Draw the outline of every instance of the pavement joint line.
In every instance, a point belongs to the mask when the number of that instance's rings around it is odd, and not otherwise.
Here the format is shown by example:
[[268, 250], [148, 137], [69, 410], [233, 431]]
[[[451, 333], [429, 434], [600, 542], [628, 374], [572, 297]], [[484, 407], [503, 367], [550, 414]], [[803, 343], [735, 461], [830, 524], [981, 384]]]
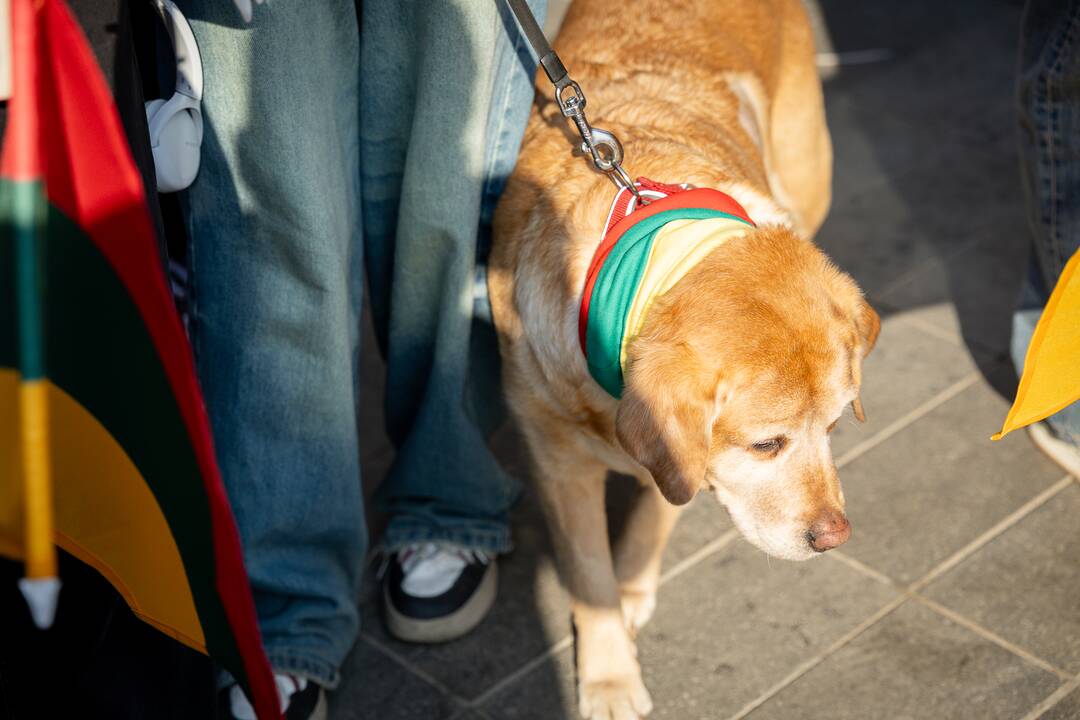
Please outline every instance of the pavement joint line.
[[892, 578], [842, 552], [832, 550], [826, 554], [826, 557], [843, 563], [863, 574], [868, 576], [878, 582], [901, 592], [906, 592], [907, 588], [903, 584], [899, 583]]
[[938, 565], [921, 578], [910, 584], [906, 585], [856, 559], [842, 551], [832, 550], [826, 556], [849, 566], [883, 584], [893, 587], [902, 592], [914, 593], [920, 591], [943, 574], [950, 570], [965, 559], [1047, 502], [1069, 485], [1070, 477], [1066, 476], [1034, 497]]
[[740, 720], [756, 710], [777, 694], [795, 682], [835, 652], [843, 647], [909, 600], [908, 595], [900, 594], [831, 644], [824, 650], [799, 665], [790, 673], [753, 700], [749, 702], [727, 720]]
[[1016, 524], [1029, 514], [1043, 505], [1071, 484], [1072, 477], [1065, 476], [1022, 506], [918, 580], [905, 587], [883, 573], [841, 552], [833, 551], [828, 556], [881, 583], [900, 590], [906, 596], [924, 605], [940, 615], [986, 639], [1028, 662], [1067, 681], [1080, 679], [1039, 657], [1030, 651], [1005, 639], [962, 615], [920, 594], [920, 590]]
[[[995, 354], [1001, 352], [999, 348], [978, 339], [965, 339], [960, 335], [914, 314], [913, 312], [899, 309], [885, 302], [881, 302], [886, 312], [892, 310], [894, 314], [889, 316], [900, 323], [958, 347], [966, 350], [969, 356], [981, 355], [995, 363], [1001, 361], [994, 358]], [[942, 302], [938, 304], [947, 305], [956, 309], [953, 303]], [[933, 307], [929, 305], [922, 307]]]
[[837, 470], [857, 459], [867, 452], [950, 400], [957, 395], [978, 381], [981, 377], [981, 373], [976, 369], [893, 422], [867, 439], [859, 443], [842, 455], [836, 462]]
[[545, 662], [573, 645], [573, 635], [569, 634], [560, 640], [498, 681], [466, 704], [475, 707], [481, 705], [503, 689], [530, 673]]
[[1074, 690], [1080, 687], [1080, 678], [1065, 683], [1058, 688], [1050, 695], [1032, 709], [1022, 720], [1037, 720], [1056, 705]]
[[911, 586], [905, 587], [888, 576], [844, 554], [834, 551], [827, 556], [840, 561], [884, 585], [900, 590], [906, 596], [923, 604], [938, 614], [943, 615], [949, 620], [970, 630], [975, 634], [1020, 657], [1025, 661], [1051, 673], [1064, 680], [1070, 680], [1073, 676], [1062, 669], [1055, 666], [1029, 650], [1001, 637], [994, 632], [933, 600], [925, 596], [919, 595]]
[[466, 717], [466, 713], [472, 713], [472, 715], [481, 718], [481, 720], [492, 720], [491, 716], [481, 707], [471, 705], [467, 705], [460, 708], [449, 720], [460, 720]]
[[894, 317], [899, 322], [926, 334], [959, 347], [966, 347], [964, 340], [953, 333], [907, 311], [899, 311]]
[[978, 234], [973, 232], [972, 237], [953, 248], [949, 251], [941, 255], [935, 254], [925, 258], [914, 266], [887, 283], [883, 289], [873, 294], [888, 304], [895, 306], [887, 300], [888, 296], [931, 268], [935, 264], [946, 265], [962, 253], [977, 245], [981, 238]]
[[429, 674], [382, 643], [366, 635], [361, 635], [360, 640], [388, 658], [459, 705], [469, 707], [470, 703]]
[[1026, 649], [1007, 640], [960, 614], [920, 594], [909, 587], [905, 588], [887, 576], [860, 562], [834, 550], [829, 556], [850, 566], [860, 572], [888, 586], [899, 590], [912, 599], [924, 605], [953, 622], [964, 627], [1026, 661], [1065, 680], [1071, 680], [1075, 676], [1060, 669]]
[[465, 713], [470, 711], [472, 709], [467, 707], [458, 705], [457, 710], [452, 713], [447, 720], [460, 720], [464, 717]]
[[919, 592], [935, 580], [952, 569], [994, 539], [1009, 529], [1071, 484], [1071, 477], [1066, 475], [1031, 499], [949, 557], [921, 578], [907, 587], [910, 592]]
[[940, 615], [1019, 657], [1027, 662], [1055, 675], [1064, 682], [1074, 679], [1074, 675], [1058, 668], [1030, 651], [1002, 637], [964, 616], [930, 599], [915, 592], [907, 593], [915, 600]]
[[[566, 636], [501, 679], [471, 701], [471, 705], [481, 704], [513, 682], [528, 674], [534, 669], [573, 644], [573, 634]], [[667, 582], [688, 570], [706, 558], [722, 549], [739, 536], [737, 528], [731, 528], [712, 541], [677, 563], [660, 577], [658, 586], [663, 587]]]
[[661, 587], [666, 583], [696, 565], [707, 557], [717, 552], [729, 544], [740, 535], [736, 528], [731, 528], [712, 541], [680, 561], [661, 575], [658, 582]]

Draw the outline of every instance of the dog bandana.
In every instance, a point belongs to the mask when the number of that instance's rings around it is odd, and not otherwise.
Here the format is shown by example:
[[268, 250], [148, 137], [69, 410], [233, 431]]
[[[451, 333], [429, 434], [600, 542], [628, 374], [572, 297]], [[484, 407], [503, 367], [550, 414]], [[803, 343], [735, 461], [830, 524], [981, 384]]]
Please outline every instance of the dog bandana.
[[636, 184], [648, 204], [638, 207], [634, 196], [626, 187], [619, 191], [613, 203], [602, 240], [594, 255], [587, 274], [579, 315], [579, 339], [592, 377], [613, 397], [621, 397], [627, 345], [640, 331], [649, 307], [712, 251], [730, 239], [744, 235], [754, 224], [740, 204], [728, 195], [717, 190], [662, 184], [640, 177]]

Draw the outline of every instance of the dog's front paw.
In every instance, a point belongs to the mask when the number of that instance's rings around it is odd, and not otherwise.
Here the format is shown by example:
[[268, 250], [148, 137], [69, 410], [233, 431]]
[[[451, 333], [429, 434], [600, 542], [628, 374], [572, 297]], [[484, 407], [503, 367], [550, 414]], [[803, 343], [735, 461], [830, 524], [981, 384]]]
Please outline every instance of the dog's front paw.
[[624, 624], [628, 632], [633, 636], [647, 623], [652, 616], [656, 605], [656, 592], [642, 592], [623, 589], [621, 596], [621, 605]]
[[639, 674], [613, 677], [582, 683], [579, 689], [579, 709], [582, 717], [588, 720], [638, 720], [651, 712], [652, 708], [651, 698], [643, 683]]

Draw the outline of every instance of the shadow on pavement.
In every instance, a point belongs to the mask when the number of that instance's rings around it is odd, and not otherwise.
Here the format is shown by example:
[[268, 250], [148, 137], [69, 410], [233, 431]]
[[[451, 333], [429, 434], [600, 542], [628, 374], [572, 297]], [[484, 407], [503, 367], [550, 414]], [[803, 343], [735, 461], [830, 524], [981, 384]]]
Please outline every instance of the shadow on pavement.
[[984, 375], [1004, 397], [1011, 399], [1016, 379], [998, 369], [1007, 359], [1012, 316], [1027, 263], [1029, 245], [1017, 150], [1014, 96], [1021, 3], [1017, 0], [963, 0], [959, 2], [862, 3], [849, 0], [821, 2], [821, 16], [841, 66], [825, 84], [827, 110], [835, 149], [834, 205], [817, 241], [839, 265], [854, 275], [883, 317], [904, 312], [945, 333], [958, 333]]

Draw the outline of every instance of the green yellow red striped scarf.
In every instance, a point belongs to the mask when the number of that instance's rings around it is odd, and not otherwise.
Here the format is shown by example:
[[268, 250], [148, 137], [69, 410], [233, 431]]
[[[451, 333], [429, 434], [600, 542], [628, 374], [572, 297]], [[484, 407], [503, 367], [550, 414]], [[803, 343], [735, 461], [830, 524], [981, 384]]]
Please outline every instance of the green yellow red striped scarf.
[[595, 253], [587, 274], [579, 315], [579, 339], [592, 377], [613, 397], [621, 397], [628, 344], [640, 331], [646, 314], [654, 301], [670, 289], [710, 252], [727, 240], [744, 234], [755, 225], [740, 204], [728, 195], [713, 189], [686, 189], [638, 178], [638, 186], [657, 199], [639, 208], [634, 207], [632, 194], [624, 188], [616, 197], [604, 237]]

